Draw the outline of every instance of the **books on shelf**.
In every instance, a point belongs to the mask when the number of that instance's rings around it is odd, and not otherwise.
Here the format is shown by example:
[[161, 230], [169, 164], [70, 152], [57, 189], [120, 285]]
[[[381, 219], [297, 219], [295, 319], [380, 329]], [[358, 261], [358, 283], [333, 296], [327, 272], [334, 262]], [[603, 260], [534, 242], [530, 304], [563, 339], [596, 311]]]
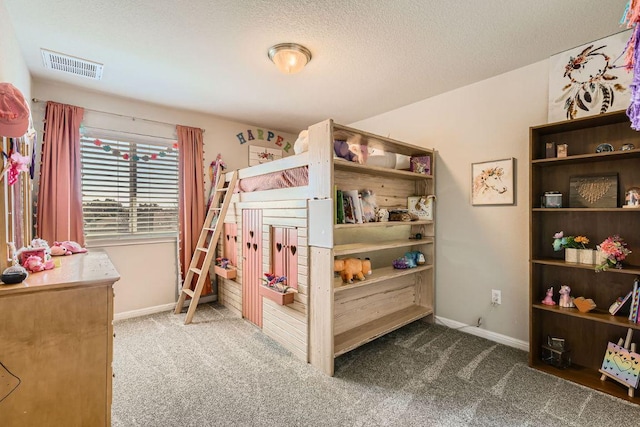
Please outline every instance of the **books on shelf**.
[[361, 199], [357, 190], [343, 190], [343, 200], [345, 215], [345, 223], [356, 223], [358, 224], [363, 223], [363, 219]]
[[631, 297], [633, 293], [632, 289], [626, 296], [617, 298], [611, 306], [610, 305], [609, 311], [611, 315], [616, 315], [626, 304], [628, 301], [630, 305], [631, 303]]
[[631, 299], [631, 304], [630, 311], [628, 319], [635, 323], [639, 323], [638, 312], [640, 308], [640, 282], [637, 277], [634, 282]]

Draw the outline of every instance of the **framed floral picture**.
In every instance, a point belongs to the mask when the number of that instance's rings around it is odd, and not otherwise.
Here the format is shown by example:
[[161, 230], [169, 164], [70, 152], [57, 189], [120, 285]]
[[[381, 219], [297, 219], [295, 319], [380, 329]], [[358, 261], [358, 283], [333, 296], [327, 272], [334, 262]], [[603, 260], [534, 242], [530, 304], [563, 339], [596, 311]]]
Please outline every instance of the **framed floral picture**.
[[549, 62], [549, 89], [548, 121], [553, 122], [567, 120], [625, 109], [630, 105], [630, 94], [629, 85], [633, 77], [633, 73], [629, 72], [622, 66], [625, 61], [624, 50], [633, 30], [625, 30], [602, 39], [585, 44], [555, 55], [551, 56]]
[[471, 202], [473, 206], [484, 205], [511, 205], [515, 204], [515, 158], [508, 158], [506, 159], [496, 160], [477, 163], [473, 163], [471, 169], [472, 182], [471, 195]]

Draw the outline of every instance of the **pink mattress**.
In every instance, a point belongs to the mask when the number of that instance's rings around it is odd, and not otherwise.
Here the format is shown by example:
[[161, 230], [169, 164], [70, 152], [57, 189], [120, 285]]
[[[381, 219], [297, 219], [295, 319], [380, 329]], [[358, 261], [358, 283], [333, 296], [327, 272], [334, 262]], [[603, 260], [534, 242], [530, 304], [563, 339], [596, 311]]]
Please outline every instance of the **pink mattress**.
[[250, 192], [304, 186], [308, 185], [308, 166], [301, 166], [294, 168], [285, 170], [248, 178], [241, 179], [236, 186], [236, 192]]

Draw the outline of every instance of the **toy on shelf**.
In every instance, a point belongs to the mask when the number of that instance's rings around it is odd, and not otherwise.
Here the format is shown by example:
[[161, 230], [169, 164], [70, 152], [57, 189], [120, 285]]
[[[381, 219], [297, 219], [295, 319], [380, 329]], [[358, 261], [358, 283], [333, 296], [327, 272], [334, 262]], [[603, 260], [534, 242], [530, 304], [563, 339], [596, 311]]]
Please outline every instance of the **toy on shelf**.
[[573, 304], [573, 299], [570, 295], [571, 290], [569, 286], [565, 285], [562, 285], [559, 292], [560, 296], [559, 301], [559, 306], [565, 308], [571, 308], [575, 307], [574, 302]]
[[345, 259], [338, 259], [334, 260], [334, 271], [339, 272], [344, 283], [353, 283], [354, 276], [360, 280], [365, 280], [365, 275], [369, 275], [372, 274], [371, 263], [369, 259], [367, 258], [363, 260], [356, 258], [347, 258]]
[[541, 301], [542, 303], [543, 304], [551, 306], [557, 305], [553, 299], [553, 287], [549, 287], [551, 288], [547, 289], [545, 298]]
[[586, 313], [596, 308], [597, 307], [595, 303], [592, 299], [586, 299], [583, 297], [578, 297], [573, 300], [574, 303], [580, 312]]

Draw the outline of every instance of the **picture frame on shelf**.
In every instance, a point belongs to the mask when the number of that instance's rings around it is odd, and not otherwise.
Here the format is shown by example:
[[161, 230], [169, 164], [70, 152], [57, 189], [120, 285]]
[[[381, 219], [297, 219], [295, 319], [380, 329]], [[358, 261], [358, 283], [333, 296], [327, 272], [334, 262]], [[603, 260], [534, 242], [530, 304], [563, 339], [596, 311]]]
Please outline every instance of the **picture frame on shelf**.
[[617, 173], [602, 175], [590, 175], [574, 176], [570, 177], [569, 196], [569, 208], [616, 208], [618, 200], [618, 177]]
[[474, 206], [489, 205], [514, 205], [516, 201], [515, 186], [515, 158], [504, 159], [474, 163], [471, 166], [471, 204]]
[[411, 215], [411, 213], [416, 214], [419, 220], [433, 220], [433, 202], [436, 196], [409, 196], [408, 199], [408, 210]]
[[625, 195], [625, 203], [622, 208], [640, 208], [640, 187], [631, 187], [626, 190]]

